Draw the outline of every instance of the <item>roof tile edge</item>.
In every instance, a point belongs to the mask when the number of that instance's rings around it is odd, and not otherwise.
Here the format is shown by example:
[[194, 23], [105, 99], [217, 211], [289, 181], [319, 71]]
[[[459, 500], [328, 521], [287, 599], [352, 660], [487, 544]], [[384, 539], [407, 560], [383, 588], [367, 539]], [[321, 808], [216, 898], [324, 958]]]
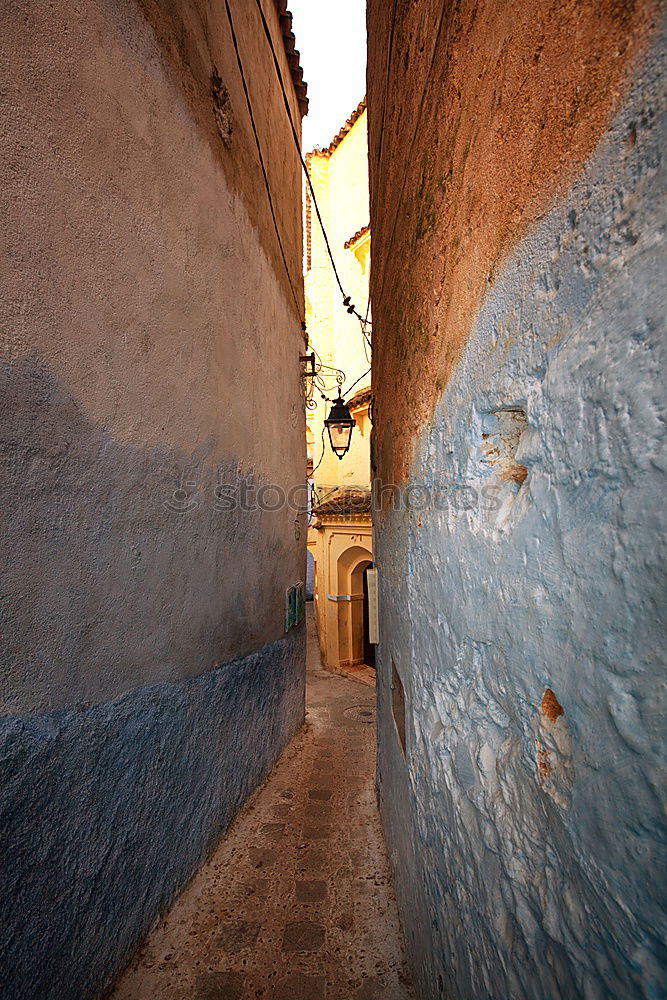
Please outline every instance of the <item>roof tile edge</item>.
[[366, 225], [360, 228], [351, 238], [346, 241], [344, 245], [344, 249], [349, 249], [353, 247], [355, 243], [361, 240], [362, 238], [370, 233], [370, 224], [366, 224]]
[[322, 156], [329, 157], [343, 140], [366, 109], [367, 105], [366, 97], [364, 97], [354, 110], [331, 142], [326, 148], [322, 149], [315, 148], [308, 153], [308, 156]]
[[292, 27], [292, 15], [287, 6], [287, 0], [273, 0], [276, 9], [283, 38], [284, 47], [302, 119], [308, 112], [309, 101], [307, 95], [307, 85], [303, 78], [303, 72], [300, 62], [300, 53], [295, 47], [295, 37]]

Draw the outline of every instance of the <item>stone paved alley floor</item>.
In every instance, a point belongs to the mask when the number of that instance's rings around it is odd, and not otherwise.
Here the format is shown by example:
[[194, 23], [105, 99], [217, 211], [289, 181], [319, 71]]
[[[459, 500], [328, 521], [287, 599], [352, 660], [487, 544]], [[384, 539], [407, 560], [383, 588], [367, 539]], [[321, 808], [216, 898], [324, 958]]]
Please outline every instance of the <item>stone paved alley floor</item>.
[[361, 684], [322, 670], [310, 605], [308, 609], [308, 698], [306, 726], [286, 750], [266, 782], [237, 817], [208, 860], [150, 936], [116, 986], [112, 1000], [354, 1000], [407, 1000], [413, 996], [376, 803], [374, 782], [375, 754], [374, 692]]

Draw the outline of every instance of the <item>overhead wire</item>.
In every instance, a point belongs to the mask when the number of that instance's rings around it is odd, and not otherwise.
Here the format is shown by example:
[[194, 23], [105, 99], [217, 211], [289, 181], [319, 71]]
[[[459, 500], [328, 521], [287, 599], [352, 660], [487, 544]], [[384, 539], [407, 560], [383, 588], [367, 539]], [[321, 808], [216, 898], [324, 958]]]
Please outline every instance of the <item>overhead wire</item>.
[[371, 363], [371, 359], [368, 352], [369, 350], [368, 339], [365, 335], [362, 342], [363, 344], [364, 354], [367, 362], [370, 364]]
[[304, 325], [301, 306], [293, 285], [280, 233], [260, 141], [256, 125], [251, 101], [241, 58], [235, 29], [230, 7], [228, 0], [225, 0], [225, 6], [235, 53], [253, 133], [256, 145], [274, 227], [287, 277], [300, 321]]
[[[354, 314], [362, 325], [362, 333], [367, 340], [366, 327], [368, 323], [368, 310], [365, 321], [351, 302], [351, 297], [346, 294], [334, 258], [328, 236], [326, 232], [310, 175], [301, 150], [301, 145], [294, 121], [281, 70], [268, 23], [260, 0], [255, 0], [260, 16], [264, 32], [271, 51], [274, 66], [278, 79], [293, 138], [310, 193], [315, 210], [322, 232], [326, 248], [338, 286], [343, 297], [343, 302], [349, 313]], [[228, 0], [224, 1], [228, 7]]]
[[355, 386], [364, 379], [367, 375], [371, 373], [372, 368], [370, 368], [360, 376], [346, 391], [347, 396]]
[[[296, 128], [270, 30], [260, 0], [255, 0], [265, 35], [270, 49], [297, 153], [304, 173], [336, 281], [348, 312], [354, 315], [359, 321], [363, 337], [364, 349], [368, 361], [367, 345], [372, 351], [372, 344], [367, 332], [367, 327], [371, 327], [368, 318], [370, 310], [370, 296], [368, 299], [365, 318], [358, 312], [345, 292], [333, 254], [309, 172], [301, 150], [300, 140]], [[274, 227], [285, 271], [298, 314], [301, 319], [302, 313], [300, 303], [293, 284], [281, 236], [258, 131], [239, 47], [229, 0], [224, 0], [231, 36], [257, 151]], [[337, 379], [340, 370], [324, 365], [317, 354], [319, 365], [318, 374], [323, 369], [327, 369], [336, 374]], [[370, 372], [369, 368], [346, 392], [350, 391]], [[315, 383], [321, 392], [325, 387], [319, 379], [314, 379]], [[321, 464], [322, 456], [316, 468]]]
[[323, 423], [322, 430], [321, 439], [322, 449], [322, 453], [319, 460], [317, 464], [313, 469], [311, 475], [315, 473], [321, 464], [323, 460], [326, 449], [324, 441], [325, 426]]
[[387, 106], [389, 88], [391, 65], [396, 21], [398, 0], [394, 0], [393, 6], [392, 17], [387, 55], [387, 61], [385, 77], [385, 84], [381, 117], [379, 135], [377, 160], [379, 164], [381, 156], [384, 132], [386, 105]]
[[[397, 13], [398, 0], [394, 0], [387, 53], [387, 58], [382, 108], [379, 133], [377, 160], [379, 164], [382, 151], [384, 134], [386, 110], [388, 99], [391, 68]], [[366, 326], [369, 325], [368, 319], [371, 303], [371, 297], [369, 292], [366, 312], [364, 320], [362, 324], [362, 329], [365, 338], [368, 342], [372, 350], [372, 345], [366, 334]], [[370, 360], [367, 355], [367, 360]]]

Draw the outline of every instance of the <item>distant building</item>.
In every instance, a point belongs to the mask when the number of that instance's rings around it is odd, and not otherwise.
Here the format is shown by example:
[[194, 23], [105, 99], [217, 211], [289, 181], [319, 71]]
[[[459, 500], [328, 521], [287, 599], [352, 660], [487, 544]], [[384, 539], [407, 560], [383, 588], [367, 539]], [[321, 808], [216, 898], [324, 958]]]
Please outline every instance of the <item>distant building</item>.
[[[374, 665], [374, 647], [368, 644], [364, 570], [373, 563], [370, 482], [371, 380], [370, 349], [358, 318], [348, 313], [342, 301], [317, 217], [308, 198], [306, 227], [307, 233], [306, 313], [311, 342], [321, 364], [344, 371], [346, 377], [342, 392], [356, 421], [349, 451], [341, 461], [331, 449], [324, 424], [330, 404], [314, 392], [314, 408], [307, 413], [308, 470], [313, 482], [313, 505], [307, 548], [315, 563], [314, 595], [319, 638], [324, 663], [331, 669], [354, 669]], [[309, 153], [306, 160], [318, 203], [343, 286], [362, 316], [368, 313], [370, 242], [367, 147], [367, 117], [365, 100], [361, 102], [327, 148]], [[336, 395], [336, 381], [329, 377], [327, 397]]]

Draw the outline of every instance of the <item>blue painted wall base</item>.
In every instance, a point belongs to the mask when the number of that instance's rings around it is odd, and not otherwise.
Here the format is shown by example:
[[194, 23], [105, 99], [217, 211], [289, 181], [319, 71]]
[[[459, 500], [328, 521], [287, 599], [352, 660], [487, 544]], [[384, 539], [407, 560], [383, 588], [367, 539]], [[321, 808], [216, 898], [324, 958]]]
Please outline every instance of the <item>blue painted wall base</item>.
[[3, 847], [0, 881], [2, 955], [0, 959], [0, 992], [5, 1000], [85, 1000], [100, 993], [129, 958], [154, 921], [192, 875], [249, 794], [261, 782], [304, 719], [305, 679], [305, 631], [302, 625], [286, 637], [192, 680], [147, 686], [92, 709], [31, 716], [9, 716], [0, 720], [0, 825]]

